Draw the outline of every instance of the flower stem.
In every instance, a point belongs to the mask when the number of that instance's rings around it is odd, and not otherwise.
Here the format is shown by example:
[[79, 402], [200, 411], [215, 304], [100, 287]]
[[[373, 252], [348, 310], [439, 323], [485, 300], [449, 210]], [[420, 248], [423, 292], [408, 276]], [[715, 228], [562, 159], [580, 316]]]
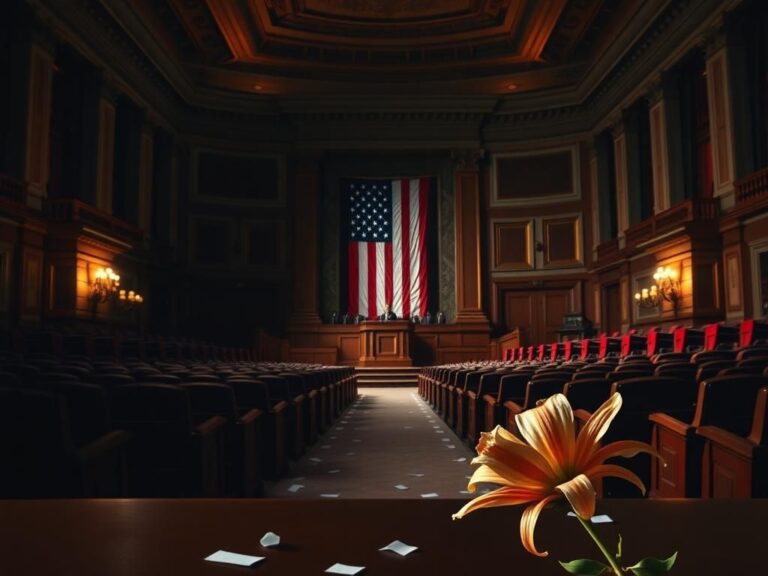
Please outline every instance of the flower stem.
[[589, 520], [584, 520], [576, 513], [577, 518], [599, 548], [608, 562], [611, 568], [616, 576], [622, 576], [623, 572], [617, 562], [615, 557], [611, 554], [602, 542], [590, 524]]

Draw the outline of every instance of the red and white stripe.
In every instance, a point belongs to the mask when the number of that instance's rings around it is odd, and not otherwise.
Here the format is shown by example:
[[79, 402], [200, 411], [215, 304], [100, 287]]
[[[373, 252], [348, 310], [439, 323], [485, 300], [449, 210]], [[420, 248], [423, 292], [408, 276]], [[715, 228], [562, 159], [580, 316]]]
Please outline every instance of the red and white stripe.
[[401, 318], [408, 318], [414, 314], [425, 315], [427, 311], [428, 274], [426, 240], [430, 178], [392, 180], [392, 242], [360, 242], [350, 241], [348, 245], [348, 287], [349, 301], [348, 312], [352, 315], [361, 314], [370, 319], [374, 319], [384, 312], [386, 303], [391, 303], [393, 312]]

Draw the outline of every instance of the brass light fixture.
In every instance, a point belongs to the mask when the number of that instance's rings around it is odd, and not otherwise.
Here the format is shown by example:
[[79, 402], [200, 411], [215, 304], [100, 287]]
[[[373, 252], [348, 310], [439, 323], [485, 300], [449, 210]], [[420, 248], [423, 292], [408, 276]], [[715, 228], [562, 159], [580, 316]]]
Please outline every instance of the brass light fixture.
[[105, 268], [97, 268], [90, 286], [91, 292], [91, 298], [96, 302], [105, 302], [117, 295], [120, 284], [120, 275], [115, 272], [111, 267]]
[[642, 289], [634, 295], [635, 302], [642, 308], [649, 308], [660, 307], [664, 300], [671, 302], [675, 310], [677, 308], [681, 295], [680, 283], [678, 277], [677, 271], [668, 267], [661, 266], [657, 269], [653, 276], [654, 284], [647, 288]]

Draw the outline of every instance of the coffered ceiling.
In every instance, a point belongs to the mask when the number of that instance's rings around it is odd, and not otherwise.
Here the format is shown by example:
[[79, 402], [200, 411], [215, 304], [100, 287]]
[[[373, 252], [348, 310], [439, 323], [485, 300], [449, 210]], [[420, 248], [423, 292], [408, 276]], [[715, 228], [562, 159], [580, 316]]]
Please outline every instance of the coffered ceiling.
[[107, 9], [121, 3], [120, 10], [129, 10], [192, 84], [201, 89], [239, 93], [292, 96], [314, 94], [381, 95], [492, 95], [527, 93], [548, 89], [572, 88], [612, 45], [635, 40], [621, 35], [645, 4], [640, 0], [136, 0], [132, 1], [102, 0]]

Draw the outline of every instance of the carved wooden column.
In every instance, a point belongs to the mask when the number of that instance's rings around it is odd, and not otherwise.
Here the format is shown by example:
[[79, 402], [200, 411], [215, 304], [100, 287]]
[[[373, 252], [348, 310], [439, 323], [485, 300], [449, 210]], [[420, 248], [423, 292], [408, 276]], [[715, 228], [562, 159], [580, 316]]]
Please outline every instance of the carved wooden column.
[[668, 157], [666, 113], [663, 90], [659, 84], [652, 84], [648, 94], [652, 167], [652, 177], [654, 196], [654, 212], [658, 213], [670, 208]]
[[145, 237], [151, 236], [151, 205], [153, 178], [154, 131], [153, 125], [145, 120], [142, 126], [140, 139], [139, 162], [138, 196], [137, 219], [138, 228], [141, 229]]
[[617, 216], [619, 248], [624, 248], [625, 231], [629, 226], [628, 203], [628, 183], [627, 160], [627, 148], [624, 121], [621, 119], [612, 124], [612, 129], [614, 143], [615, 177], [617, 208]]
[[118, 93], [110, 84], [108, 79], [102, 78], [101, 92], [99, 100], [98, 121], [98, 131], [96, 189], [96, 206], [103, 211], [112, 214], [114, 157], [115, 133], [116, 103]]
[[483, 306], [482, 274], [480, 244], [481, 233], [480, 212], [481, 207], [480, 198], [479, 162], [483, 155], [483, 150], [462, 150], [451, 153], [457, 164], [455, 170], [455, 222], [456, 252], [457, 322], [488, 322]]
[[54, 60], [51, 48], [33, 38], [29, 46], [28, 59], [27, 107], [26, 122], [26, 145], [24, 178], [28, 183], [28, 203], [30, 207], [39, 209], [42, 205], [42, 198], [46, 196], [49, 176], [50, 137], [50, 129]]
[[706, 54], [707, 90], [709, 114], [710, 138], [712, 147], [713, 163], [714, 197], [720, 198], [722, 209], [728, 209], [734, 205], [734, 184], [735, 176], [733, 142], [733, 122], [729, 89], [729, 69], [727, 48], [724, 31], [719, 30], [706, 40]]
[[293, 286], [293, 310], [290, 319], [290, 324], [320, 324], [318, 308], [318, 253], [319, 247], [318, 210], [318, 199], [320, 191], [321, 179], [320, 175], [321, 165], [320, 156], [305, 156], [296, 159], [294, 173], [294, 212], [293, 233], [294, 247]]

